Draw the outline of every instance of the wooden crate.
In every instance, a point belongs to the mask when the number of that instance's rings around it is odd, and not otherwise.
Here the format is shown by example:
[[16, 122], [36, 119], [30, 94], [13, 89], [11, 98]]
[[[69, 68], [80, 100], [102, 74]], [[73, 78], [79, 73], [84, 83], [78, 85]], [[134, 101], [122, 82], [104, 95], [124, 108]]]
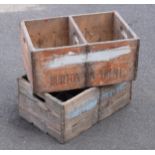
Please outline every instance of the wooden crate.
[[135, 79], [136, 78], [139, 46], [139, 40], [135, 33], [131, 29], [117, 12], [113, 11], [114, 12], [109, 12], [74, 16], [45, 19], [26, 21], [21, 22], [21, 37], [24, 65], [29, 79], [33, 87], [33, 91], [41, 93], [44, 92], [52, 92], [75, 89], [93, 86], [101, 86], [118, 83]]
[[131, 98], [131, 82], [127, 82], [123, 84], [118, 84], [113, 86], [98, 88], [76, 89], [78, 90], [67, 91], [56, 93], [46, 93], [39, 96], [33, 93], [30, 83], [27, 80], [25, 76], [18, 79], [18, 103], [19, 113], [23, 118], [32, 123], [40, 129], [56, 138], [61, 144], [75, 137], [81, 133], [85, 131], [92, 126], [97, 122], [109, 116], [121, 108], [129, 103]]

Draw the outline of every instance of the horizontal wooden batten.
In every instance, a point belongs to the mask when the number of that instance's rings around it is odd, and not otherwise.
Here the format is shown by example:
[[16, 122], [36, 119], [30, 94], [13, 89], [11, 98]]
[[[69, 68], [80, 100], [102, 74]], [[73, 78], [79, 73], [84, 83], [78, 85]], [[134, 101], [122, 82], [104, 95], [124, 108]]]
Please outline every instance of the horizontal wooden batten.
[[44, 132], [49, 134], [57, 139], [60, 143], [64, 143], [77, 136], [91, 127], [99, 121], [100, 121], [111, 115], [121, 108], [130, 103], [131, 97], [131, 82], [125, 82], [123, 83], [99, 88], [95, 87], [85, 89], [81, 89], [59, 92], [55, 93], [34, 94], [31, 85], [27, 80], [26, 75], [18, 79], [18, 104], [19, 112], [20, 116], [24, 118], [28, 121], [32, 123]]
[[136, 78], [137, 69], [138, 63], [139, 39], [136, 35], [117, 12], [113, 11], [112, 12], [98, 13], [72, 16], [26, 21], [21, 22], [21, 40], [23, 48], [23, 53], [24, 65], [29, 79], [33, 88], [33, 91], [37, 93], [56, 92], [66, 90], [70, 90], [94, 86], [102, 86], [111, 84], [115, 84], [126, 81], [133, 80]]

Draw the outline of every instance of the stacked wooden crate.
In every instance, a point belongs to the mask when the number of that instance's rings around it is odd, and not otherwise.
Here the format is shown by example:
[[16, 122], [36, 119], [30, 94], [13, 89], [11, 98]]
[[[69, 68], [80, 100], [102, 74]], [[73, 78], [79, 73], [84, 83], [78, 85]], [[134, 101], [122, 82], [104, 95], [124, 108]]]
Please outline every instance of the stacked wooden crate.
[[99, 121], [109, 116], [119, 109], [123, 107], [131, 101], [131, 94], [132, 80], [136, 80], [139, 46], [139, 39], [136, 35], [117, 12], [113, 11], [114, 12], [108, 12], [73, 16], [25, 21], [21, 22], [21, 41], [23, 49], [22, 51], [24, 64], [27, 75], [18, 78], [19, 104], [19, 112], [21, 116], [41, 129], [54, 137], [62, 143], [66, 142], [86, 130]]

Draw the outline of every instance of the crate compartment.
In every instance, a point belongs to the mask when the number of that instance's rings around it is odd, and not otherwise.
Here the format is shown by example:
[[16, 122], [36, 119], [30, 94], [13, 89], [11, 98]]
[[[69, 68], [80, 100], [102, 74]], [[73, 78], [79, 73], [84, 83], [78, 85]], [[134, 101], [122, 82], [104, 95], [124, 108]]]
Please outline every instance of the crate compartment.
[[[59, 17], [61, 18], [42, 19], [38, 20], [24, 21], [21, 24], [21, 39], [23, 50], [22, 49], [23, 55], [24, 65], [29, 79], [33, 88], [35, 92], [49, 92], [62, 90], [67, 90], [71, 89], [84, 87], [85, 80], [84, 75], [85, 77], [85, 72], [84, 63], [77, 65], [72, 64], [72, 59], [68, 60], [67, 57], [82, 54], [86, 52], [82, 37], [79, 35], [78, 30], [75, 25], [69, 17]], [[71, 63], [71, 65], [67, 66], [62, 65], [65, 63]], [[64, 57], [64, 61], [59, 61], [56, 59], [62, 59]]]
[[111, 12], [106, 12], [93, 14], [89, 14], [76, 16], [72, 16], [79, 29], [83, 35], [86, 43], [87, 43], [87, 74], [86, 72], [87, 78], [87, 86], [101, 86], [120, 83], [126, 81], [134, 80], [136, 78], [138, 58], [139, 46], [139, 39], [136, 35], [120, 15], [115, 11]]
[[89, 14], [77, 16], [73, 16], [74, 21], [75, 21], [82, 33], [86, 41], [90, 43], [97, 42], [102, 42], [116, 40], [126, 39], [130, 38], [134, 38], [134, 34], [133, 36], [132, 32], [128, 31], [125, 26], [118, 18], [117, 14], [114, 12], [106, 12], [108, 13], [103, 13]]
[[[47, 19], [41, 20], [25, 21], [25, 25], [26, 27], [34, 48], [47, 48], [63, 46], [67, 46], [76, 44], [80, 43], [80, 40], [74, 36], [73, 35], [71, 32], [71, 26], [70, 19], [67, 17], [61, 17], [59, 18]], [[75, 33], [74, 35], [76, 35]]]

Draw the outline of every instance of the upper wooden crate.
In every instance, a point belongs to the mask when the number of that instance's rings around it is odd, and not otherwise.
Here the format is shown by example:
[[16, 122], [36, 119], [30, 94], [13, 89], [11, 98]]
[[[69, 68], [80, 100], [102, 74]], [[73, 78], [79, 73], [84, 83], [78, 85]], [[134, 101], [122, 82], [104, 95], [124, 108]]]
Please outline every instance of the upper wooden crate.
[[68, 90], [93, 86], [100, 86], [119, 83], [122, 82], [135, 79], [137, 70], [138, 55], [139, 47], [139, 40], [136, 35], [116, 11], [111, 12], [99, 13], [75, 16], [53, 18], [25, 21], [21, 22], [21, 38], [24, 64], [28, 77], [35, 92], [48, 92]]

